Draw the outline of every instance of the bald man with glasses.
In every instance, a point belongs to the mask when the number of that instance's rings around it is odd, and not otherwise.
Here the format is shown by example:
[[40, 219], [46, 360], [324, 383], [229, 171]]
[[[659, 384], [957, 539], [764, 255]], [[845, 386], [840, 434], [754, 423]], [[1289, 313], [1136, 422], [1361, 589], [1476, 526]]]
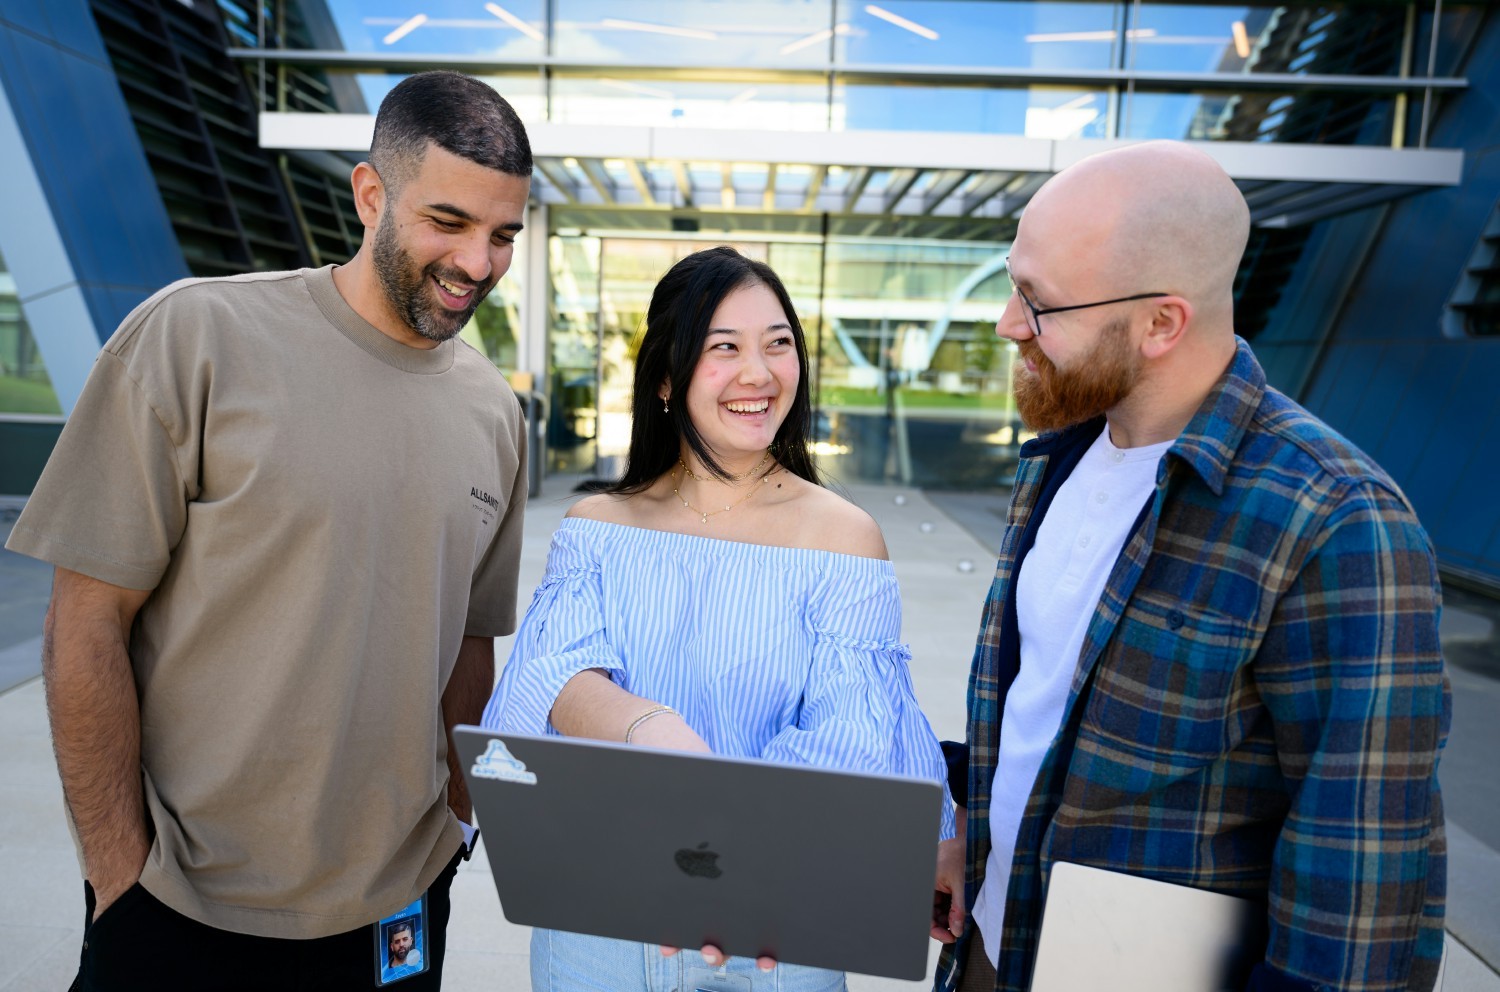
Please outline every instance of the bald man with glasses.
[[1445, 845], [1436, 767], [1452, 710], [1437, 634], [1440, 591], [1432, 545], [1402, 491], [1366, 454], [1269, 385], [1250, 348], [1233, 330], [1233, 282], [1249, 235], [1249, 210], [1234, 183], [1210, 157], [1181, 143], [1153, 142], [1105, 152], [1059, 173], [1038, 192], [1022, 217], [1007, 265], [1015, 290], [996, 330], [1018, 346], [1014, 391], [1019, 414], [1039, 436], [1023, 446], [996, 574], [971, 667], [967, 744], [950, 746], [950, 787], [961, 804], [959, 837], [942, 845], [933, 935], [946, 943], [936, 988], [1026, 991], [1031, 978], [1051, 865], [1068, 862], [1249, 898], [1265, 906], [1267, 944], [1241, 985], [1252, 992], [1432, 989], [1443, 944]]

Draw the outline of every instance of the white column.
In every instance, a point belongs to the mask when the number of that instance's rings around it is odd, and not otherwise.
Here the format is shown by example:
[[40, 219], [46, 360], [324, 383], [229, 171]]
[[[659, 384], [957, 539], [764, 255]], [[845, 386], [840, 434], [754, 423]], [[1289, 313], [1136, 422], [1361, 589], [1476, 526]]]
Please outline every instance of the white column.
[[531, 373], [535, 379], [535, 387], [544, 393], [547, 388], [547, 346], [550, 281], [548, 247], [549, 207], [545, 204], [535, 204], [528, 207], [523, 238], [525, 255], [520, 338], [518, 342], [518, 363], [520, 370]]

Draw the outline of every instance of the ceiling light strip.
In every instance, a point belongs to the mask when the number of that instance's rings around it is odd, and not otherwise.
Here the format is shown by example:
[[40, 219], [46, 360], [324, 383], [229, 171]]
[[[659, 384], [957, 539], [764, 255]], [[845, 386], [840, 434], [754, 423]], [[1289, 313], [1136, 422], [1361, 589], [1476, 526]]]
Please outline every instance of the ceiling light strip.
[[864, 11], [891, 24], [931, 41], [937, 41], [940, 36], [938, 32], [903, 17], [874, 4], [866, 4]]
[[382, 38], [384, 45], [392, 45], [426, 23], [429, 19], [425, 13], [421, 13], [410, 18]]
[[850, 25], [842, 22], [831, 29], [823, 29], [784, 45], [778, 50], [781, 55], [789, 54], [802, 49], [831, 39], [835, 34], [842, 35], [847, 35], [851, 33]]
[[527, 37], [539, 42], [544, 41], [543, 35], [535, 28], [498, 4], [492, 2], [484, 3], [484, 9]]
[[718, 40], [717, 34], [704, 30], [663, 25], [621, 19], [607, 18], [600, 22], [602, 26], [612, 29], [654, 33], [700, 40]]

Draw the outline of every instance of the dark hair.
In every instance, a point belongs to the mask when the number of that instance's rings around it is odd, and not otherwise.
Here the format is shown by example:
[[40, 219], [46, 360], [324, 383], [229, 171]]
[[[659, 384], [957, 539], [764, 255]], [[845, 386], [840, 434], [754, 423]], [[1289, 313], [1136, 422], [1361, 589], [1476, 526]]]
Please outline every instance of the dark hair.
[[449, 152], [477, 164], [512, 176], [529, 177], [533, 171], [532, 155], [526, 130], [512, 107], [493, 88], [472, 77], [450, 71], [430, 71], [406, 77], [383, 98], [377, 114], [369, 161], [393, 195], [419, 166], [430, 142]]
[[[811, 421], [808, 356], [803, 330], [782, 281], [766, 263], [745, 257], [730, 247], [722, 246], [695, 252], [676, 263], [655, 286], [646, 317], [646, 329], [634, 367], [631, 439], [624, 476], [604, 491], [622, 495], [642, 492], [678, 461], [682, 439], [714, 476], [724, 481], [731, 477], [715, 460], [690, 420], [686, 401], [689, 385], [699, 361], [713, 315], [725, 298], [743, 286], [764, 285], [777, 296], [791, 329], [800, 372], [793, 403], [772, 444], [772, 454], [788, 471], [815, 484], [821, 484], [808, 446]], [[674, 401], [668, 414], [662, 412], [658, 390], [665, 381]]]

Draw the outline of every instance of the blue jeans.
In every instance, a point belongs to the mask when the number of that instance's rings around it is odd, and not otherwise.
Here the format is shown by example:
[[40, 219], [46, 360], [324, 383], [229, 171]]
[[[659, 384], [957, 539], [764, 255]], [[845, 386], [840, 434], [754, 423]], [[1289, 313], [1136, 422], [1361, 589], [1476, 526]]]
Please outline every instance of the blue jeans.
[[[690, 973], [702, 970], [712, 971], [698, 951], [685, 949], [670, 958], [662, 956], [657, 946], [593, 936], [538, 928], [533, 931], [530, 952], [532, 992], [694, 992], [687, 983]], [[726, 970], [730, 976], [750, 976], [753, 992], [846, 992], [844, 973], [780, 963], [772, 972], [760, 972], [752, 958], [736, 957], [729, 961]]]

